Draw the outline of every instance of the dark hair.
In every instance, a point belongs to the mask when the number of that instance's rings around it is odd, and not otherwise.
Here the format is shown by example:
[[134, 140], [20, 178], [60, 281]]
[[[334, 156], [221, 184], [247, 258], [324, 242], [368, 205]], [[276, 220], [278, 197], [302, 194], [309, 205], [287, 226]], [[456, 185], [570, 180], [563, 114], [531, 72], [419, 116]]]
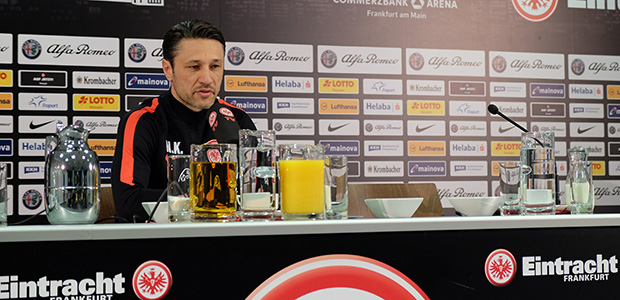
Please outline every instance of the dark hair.
[[174, 65], [173, 59], [178, 55], [178, 45], [182, 39], [186, 38], [195, 39], [205, 38], [206, 39], [213, 39], [219, 41], [225, 49], [225, 40], [221, 31], [213, 25], [207, 22], [199, 20], [190, 20], [188, 21], [184, 21], [174, 25], [168, 30], [164, 36], [162, 47], [163, 49], [163, 57], [170, 62], [173, 67]]

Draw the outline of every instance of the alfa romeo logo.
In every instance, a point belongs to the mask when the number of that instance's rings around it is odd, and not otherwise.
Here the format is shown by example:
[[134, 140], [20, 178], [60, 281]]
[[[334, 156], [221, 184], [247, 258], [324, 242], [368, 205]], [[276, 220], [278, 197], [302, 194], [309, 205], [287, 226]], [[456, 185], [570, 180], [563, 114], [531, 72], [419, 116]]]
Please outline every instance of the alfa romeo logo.
[[156, 300], [163, 299], [170, 290], [172, 283], [172, 278], [171, 273], [167, 266], [161, 262], [152, 260], [144, 263], [137, 268], [133, 276], [132, 283], [135, 294], [142, 300]]
[[485, 265], [485, 272], [486, 276], [490, 283], [496, 286], [504, 286], [508, 284], [512, 281], [516, 274], [516, 261], [514, 257], [508, 250], [502, 249], [497, 249], [490, 254], [487, 259]]
[[540, 22], [545, 20], [549, 18], [554, 12], [558, 4], [558, 0], [512, 0], [513, 6], [522, 17], [527, 20], [533, 22]]

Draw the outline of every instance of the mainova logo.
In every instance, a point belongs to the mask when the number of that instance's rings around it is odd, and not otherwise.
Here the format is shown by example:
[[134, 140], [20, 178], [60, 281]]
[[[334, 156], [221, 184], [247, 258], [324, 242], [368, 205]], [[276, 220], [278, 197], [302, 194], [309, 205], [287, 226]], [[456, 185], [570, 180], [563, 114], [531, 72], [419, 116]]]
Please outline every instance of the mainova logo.
[[549, 18], [554, 12], [557, 7], [559, 0], [534, 0], [530, 1], [512, 0], [513, 6], [520, 16], [529, 21], [534, 22], [541, 22]]
[[242, 109], [248, 113], [263, 113], [261, 114], [267, 113], [267, 98], [261, 97], [225, 97], [225, 101], [229, 103]]
[[447, 171], [446, 170], [446, 161], [408, 161], [408, 176], [413, 177], [441, 176], [446, 176]]
[[360, 141], [344, 141], [328, 140], [324, 140], [319, 142], [321, 144], [325, 146], [325, 155], [342, 155], [355, 156], [359, 156], [360, 152]]
[[167, 79], [164, 74], [157, 74], [135, 73], [125, 73], [125, 88], [128, 90], [136, 90], [140, 89], [145, 90], [166, 90], [170, 88], [170, 83]]

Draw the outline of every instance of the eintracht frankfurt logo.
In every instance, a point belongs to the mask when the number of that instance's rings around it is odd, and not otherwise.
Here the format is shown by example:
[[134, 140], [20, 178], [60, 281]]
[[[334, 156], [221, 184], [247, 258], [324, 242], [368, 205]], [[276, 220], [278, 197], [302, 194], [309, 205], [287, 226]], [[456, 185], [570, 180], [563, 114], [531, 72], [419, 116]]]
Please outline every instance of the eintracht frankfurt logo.
[[504, 286], [510, 283], [516, 274], [516, 261], [513, 255], [508, 251], [504, 249], [497, 249], [490, 254], [487, 259], [485, 265], [485, 272], [486, 276], [490, 283], [496, 286]]
[[157, 300], [162, 299], [166, 296], [170, 289], [172, 284], [172, 278], [171, 273], [167, 266], [158, 261], [147, 261], [137, 268], [133, 276], [132, 283], [135, 294], [142, 300]]
[[558, 4], [558, 0], [512, 0], [513, 5], [519, 14], [524, 18], [529, 21], [536, 22], [540, 22], [545, 20], [549, 18], [554, 12]]

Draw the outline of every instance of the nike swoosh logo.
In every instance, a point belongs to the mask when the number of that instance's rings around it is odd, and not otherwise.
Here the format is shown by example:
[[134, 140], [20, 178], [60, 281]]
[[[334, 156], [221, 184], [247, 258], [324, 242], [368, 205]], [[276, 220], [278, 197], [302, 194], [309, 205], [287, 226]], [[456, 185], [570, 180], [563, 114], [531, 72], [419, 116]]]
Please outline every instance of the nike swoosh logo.
[[29, 125], [30, 129], [35, 130], [46, 125], [51, 123], [57, 120], [50, 120], [50, 121], [38, 124], [34, 124], [32, 120]]
[[331, 126], [333, 125], [329, 124], [327, 130], [330, 132], [332, 132], [344, 127], [348, 125], [349, 125], [349, 123], [345, 123], [345, 124], [333, 127]]
[[419, 133], [427, 130], [430, 129], [430, 128], [435, 126], [437, 124], [433, 124], [431, 125], [430, 125], [426, 127], [419, 127], [419, 125], [416, 125], [416, 132]]
[[577, 131], [578, 134], [581, 134], [586, 132], [594, 128], [596, 126], [592, 126], [592, 127], [584, 129], [582, 129], [579, 127]]
[[498, 130], [500, 134], [503, 133], [504, 133], [512, 129], [513, 128], [515, 127], [502, 128], [500, 125], [500, 128]]

